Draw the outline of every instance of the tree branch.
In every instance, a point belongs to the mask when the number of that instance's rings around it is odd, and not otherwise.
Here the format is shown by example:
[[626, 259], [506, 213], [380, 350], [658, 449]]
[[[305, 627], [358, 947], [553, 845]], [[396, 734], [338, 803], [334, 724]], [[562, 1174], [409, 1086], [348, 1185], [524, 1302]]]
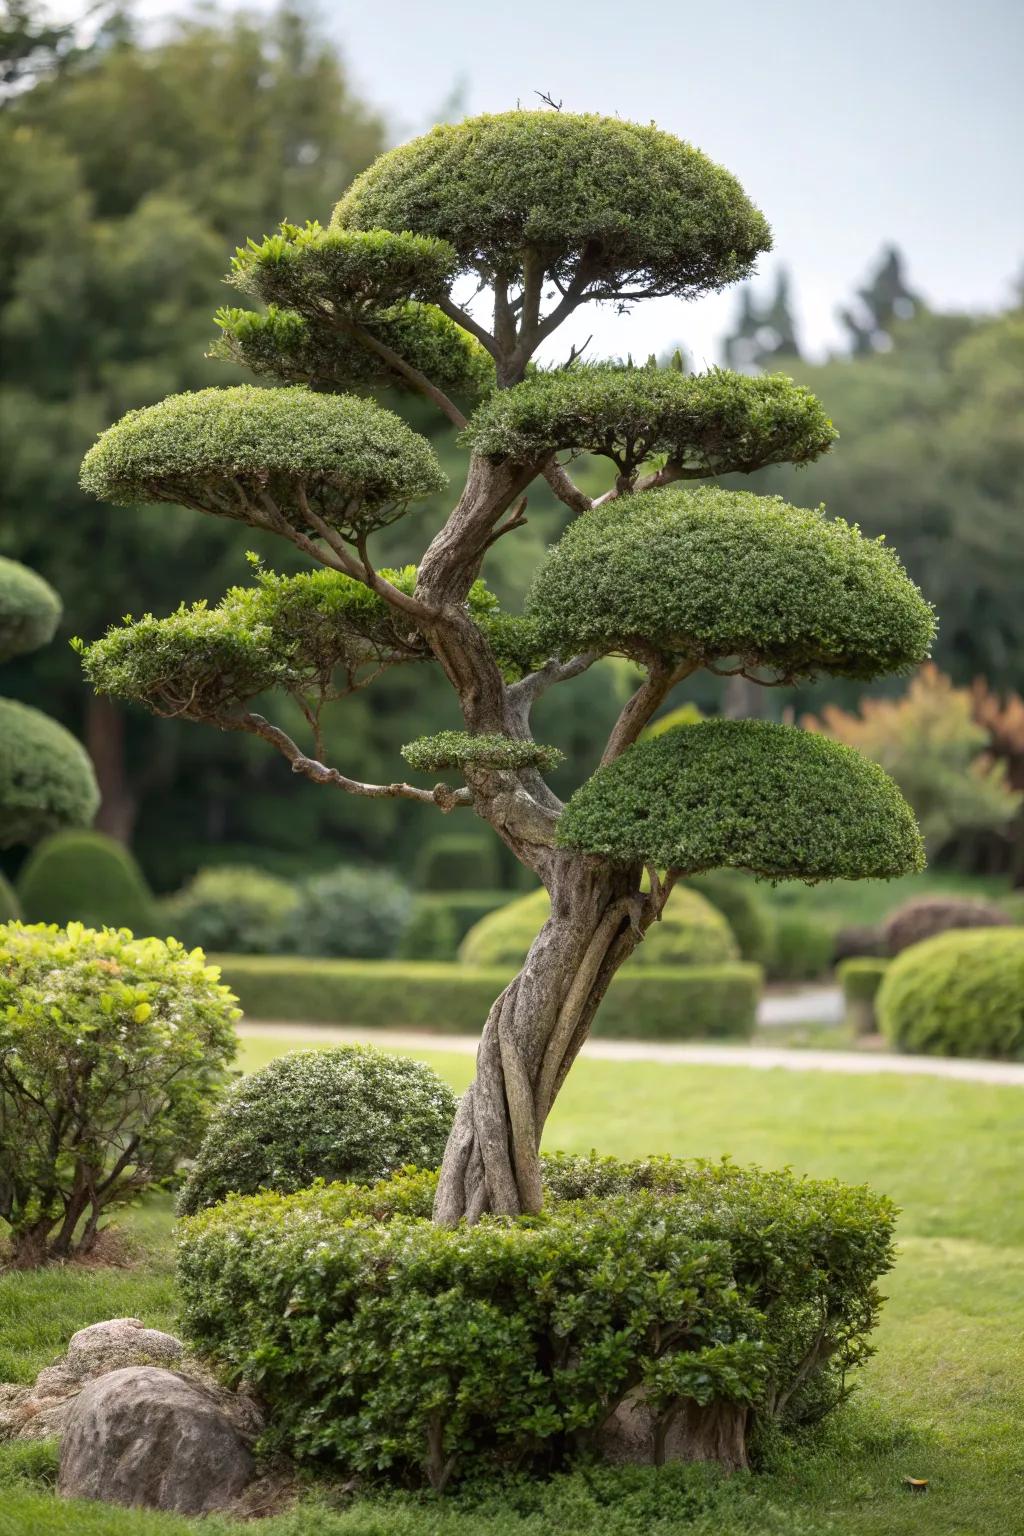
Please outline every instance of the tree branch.
[[697, 663], [688, 661], [680, 663], [674, 667], [663, 658], [658, 657], [650, 666], [647, 677], [622, 708], [602, 756], [600, 766], [613, 762], [631, 745], [635, 742], [657, 709], [677, 683], [683, 680], [697, 670]]
[[[632, 493], [655, 489], [682, 479], [697, 479], [706, 478], [713, 472], [703, 469], [687, 468], [671, 461], [664, 466], [634, 483], [630, 489]], [[592, 506], [596, 508], [614, 500], [627, 493], [618, 485], [593, 501]]]
[[322, 537], [338, 557], [345, 572], [369, 587], [391, 605], [420, 622], [431, 622], [437, 620], [438, 612], [415, 597], [401, 591], [376, 573], [365, 559], [365, 534], [359, 541], [360, 553], [364, 555], [363, 563], [354, 560], [343, 539], [310, 505], [304, 488], [300, 481], [296, 487], [297, 497], [305, 519]]
[[435, 805], [447, 814], [457, 806], [472, 805], [473, 793], [467, 787], [456, 790], [447, 785], [439, 784], [430, 791], [402, 782], [380, 785], [354, 780], [316, 760], [307, 757], [288, 734], [255, 712], [246, 712], [233, 723], [233, 728], [249, 732], [268, 742], [290, 762], [292, 771], [320, 784], [333, 784], [348, 793], [371, 798], [404, 798]]
[[435, 300], [437, 307], [449, 318], [474, 337], [491, 355], [497, 361], [499, 357], [499, 349], [493, 336], [468, 313], [453, 302], [448, 295]]
[[552, 459], [542, 470], [543, 476], [556, 497], [572, 510], [578, 513], [589, 511], [595, 503], [576, 485], [564, 467], [556, 459]]
[[404, 378], [419, 393], [436, 405], [455, 427], [460, 429], [466, 426], [468, 420], [445, 392], [431, 382], [427, 376], [403, 359], [401, 355], [376, 338], [367, 328], [357, 322], [350, 322], [351, 333], [364, 345]]

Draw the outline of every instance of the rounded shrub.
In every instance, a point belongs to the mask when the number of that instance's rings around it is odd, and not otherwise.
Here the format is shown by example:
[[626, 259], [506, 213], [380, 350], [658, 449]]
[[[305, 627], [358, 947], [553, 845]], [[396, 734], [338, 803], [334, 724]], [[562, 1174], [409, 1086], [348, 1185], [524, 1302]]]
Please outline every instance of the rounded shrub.
[[697, 892], [725, 917], [736, 940], [741, 959], [763, 964], [771, 952], [774, 927], [772, 916], [766, 904], [758, 895], [753, 881], [738, 870], [719, 869], [688, 877], [685, 887]]
[[373, 526], [375, 513], [443, 489], [447, 481], [428, 442], [390, 412], [358, 397], [316, 393], [300, 386], [271, 389], [243, 385], [174, 395], [155, 405], [130, 412], [102, 434], [82, 462], [82, 489], [113, 504], [164, 501], [192, 503], [227, 516], [239, 489], [256, 500], [269, 484], [280, 511], [302, 529], [307, 527], [296, 487], [301, 484], [316, 499], [321, 516], [338, 527]]
[[656, 293], [695, 294], [747, 276], [758, 253], [771, 247], [771, 232], [762, 214], [748, 201], [736, 179], [693, 147], [656, 128], [603, 116], [516, 110], [443, 125], [380, 157], [353, 182], [333, 213], [333, 228], [406, 231], [443, 240], [456, 249], [461, 268], [497, 269], [514, 276], [531, 246], [542, 253], [548, 272], [565, 275], [584, 254], [597, 289], [621, 285]]
[[398, 953], [400, 959], [451, 961], [455, 956], [459, 941], [459, 935], [453, 911], [445, 902], [429, 896], [420, 896], [415, 903], [410, 921], [404, 932]]
[[913, 814], [894, 782], [878, 765], [828, 737], [765, 721], [712, 719], [637, 742], [615, 761], [599, 769], [572, 796], [557, 826], [558, 843], [582, 852], [603, 855], [618, 864], [651, 863], [688, 874], [719, 867], [740, 868], [773, 879], [886, 878], [922, 869], [925, 853]]
[[1013, 1060], [1024, 1060], [1024, 927], [950, 930], [908, 948], [891, 961], [877, 996], [877, 1010], [882, 1031], [896, 1048], [914, 1053]]
[[57, 834], [39, 845], [26, 862], [18, 882], [18, 893], [25, 918], [30, 923], [57, 923], [80, 922], [92, 927], [126, 928], [140, 936], [152, 931], [158, 920], [156, 906], [140, 869], [129, 849], [101, 832], [70, 831]]
[[415, 882], [419, 889], [430, 891], [473, 891], [496, 888], [500, 874], [498, 845], [494, 836], [487, 832], [482, 835], [467, 833], [451, 833], [433, 837], [420, 847], [414, 866]]
[[21, 919], [21, 909], [14, 889], [4, 875], [0, 872], [0, 923]]
[[917, 898], [903, 904], [888, 916], [883, 924], [882, 935], [885, 953], [892, 956], [921, 941], [946, 931], [1009, 925], [1013, 919], [1000, 906], [967, 898], [934, 896]]
[[285, 948], [292, 917], [299, 899], [294, 884], [253, 866], [223, 865], [200, 870], [184, 889], [162, 903], [162, 917], [171, 930], [186, 946], [226, 953], [278, 953]]
[[35, 650], [49, 643], [55, 632], [61, 616], [62, 608], [59, 597], [44, 579], [20, 563], [0, 556], [0, 663], [14, 656]]
[[366, 1046], [352, 1045], [290, 1052], [240, 1081], [218, 1107], [179, 1196], [178, 1212], [190, 1214], [224, 1199], [231, 1193], [251, 1194], [263, 1188], [289, 1193], [304, 1189], [319, 1179], [371, 1184], [408, 1165], [433, 1168], [441, 1162], [458, 1101], [446, 1083], [427, 1065]]
[[[652, 925], [628, 962], [629, 968], [716, 965], [737, 959], [739, 949], [725, 916], [694, 890], [677, 886], [673, 891], [658, 923]], [[531, 945], [550, 914], [550, 898], [543, 888], [514, 901], [483, 918], [467, 934], [459, 950], [459, 960], [468, 966], [517, 968], [523, 961]]]
[[884, 978], [890, 962], [886, 958], [861, 956], [843, 959], [836, 968], [837, 979], [841, 987], [845, 1006], [845, 1017], [847, 1024], [851, 1025], [857, 1034], [872, 1034], [878, 1029], [875, 1005], [878, 991]]
[[227, 1067], [235, 1052], [236, 1001], [199, 952], [188, 953], [174, 940], [134, 939], [122, 931], [11, 923], [0, 929], [0, 1177], [0, 1217], [8, 1226], [16, 1262], [28, 1265], [90, 1248], [109, 1209], [171, 1179], [180, 1160], [198, 1147], [212, 1106], [227, 1080]]
[[8, 699], [0, 699], [0, 847], [33, 843], [63, 828], [89, 826], [99, 806], [99, 793], [91, 760], [82, 745], [60, 724], [34, 708]]
[[341, 867], [311, 877], [299, 885], [289, 924], [289, 948], [302, 955], [360, 959], [385, 959], [397, 954], [413, 909], [413, 894], [392, 871]]
[[617, 1412], [643, 1436], [644, 1416], [631, 1412], [639, 1388], [653, 1461], [657, 1431], [679, 1414], [733, 1424], [741, 1461], [746, 1437], [758, 1423], [788, 1427], [822, 1417], [846, 1395], [849, 1374], [867, 1357], [880, 1302], [876, 1281], [891, 1265], [894, 1212], [889, 1202], [861, 1188], [720, 1164], [545, 1159], [546, 1202], [543, 1214], [520, 1219], [485, 1217], [474, 1227], [438, 1228], [429, 1219], [437, 1175], [408, 1172], [376, 1187], [322, 1185], [292, 1196], [265, 1194], [227, 1201], [184, 1222], [178, 1256], [185, 1330], [194, 1347], [232, 1380], [250, 1379], [270, 1406], [271, 1442], [301, 1460], [330, 1463], [350, 1474], [434, 1485], [512, 1466], [533, 1472], [607, 1451], [609, 1419]]
[[542, 643], [563, 655], [591, 649], [641, 655], [651, 649], [698, 663], [738, 656], [747, 667], [767, 667], [788, 678], [821, 672], [867, 680], [910, 668], [926, 658], [935, 629], [933, 612], [884, 541], [866, 539], [857, 528], [817, 510], [792, 507], [779, 498], [704, 486], [643, 492], [616, 499], [573, 521], [535, 576], [525, 612], [536, 621]]
[[553, 450], [566, 449], [608, 457], [626, 474], [659, 454], [695, 473], [711, 475], [750, 471], [774, 462], [799, 463], [817, 458], [829, 448], [837, 433], [815, 396], [782, 374], [750, 376], [714, 369], [705, 374], [688, 375], [656, 366], [634, 367], [603, 363], [534, 373], [513, 388], [494, 392], [475, 412], [461, 438], [474, 452], [530, 464]]

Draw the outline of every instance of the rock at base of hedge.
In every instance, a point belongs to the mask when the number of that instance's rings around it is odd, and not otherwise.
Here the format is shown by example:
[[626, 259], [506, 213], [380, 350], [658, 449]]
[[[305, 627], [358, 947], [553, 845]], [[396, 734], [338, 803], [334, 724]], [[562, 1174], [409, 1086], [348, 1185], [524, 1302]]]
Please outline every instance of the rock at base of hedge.
[[232, 1505], [255, 1475], [254, 1461], [234, 1412], [223, 1400], [230, 1396], [168, 1370], [147, 1366], [131, 1366], [110, 1372], [86, 1384], [68, 1412], [61, 1448], [57, 1493], [64, 1498], [81, 1498], [194, 1515], [222, 1510]]
[[183, 1355], [183, 1343], [167, 1333], [146, 1327], [138, 1318], [121, 1318], [100, 1322], [77, 1331], [71, 1338], [66, 1355], [41, 1371], [32, 1386], [0, 1385], [0, 1439], [45, 1439], [61, 1434], [69, 1407], [86, 1382], [129, 1365], [151, 1364], [178, 1367]]
[[690, 1399], [659, 1433], [641, 1388], [636, 1388], [625, 1397], [600, 1431], [597, 1441], [598, 1450], [608, 1461], [618, 1464], [659, 1464], [677, 1461], [692, 1462], [713, 1461], [728, 1471], [748, 1469], [747, 1433], [749, 1412], [745, 1405], [728, 1402], [716, 1402], [703, 1406]]

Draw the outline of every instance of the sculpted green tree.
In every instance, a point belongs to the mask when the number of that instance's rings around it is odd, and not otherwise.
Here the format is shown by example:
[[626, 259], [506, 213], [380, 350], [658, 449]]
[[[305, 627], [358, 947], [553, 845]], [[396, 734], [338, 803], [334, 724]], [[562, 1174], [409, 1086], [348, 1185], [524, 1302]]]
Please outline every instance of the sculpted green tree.
[[[700, 667], [776, 683], [825, 671], [862, 680], [911, 667], [928, 653], [933, 614], [889, 550], [817, 512], [692, 481], [821, 455], [836, 435], [816, 399], [786, 378], [611, 365], [540, 367], [536, 352], [583, 305], [699, 295], [744, 278], [770, 243], [769, 226], [732, 177], [692, 147], [657, 129], [602, 117], [519, 111], [442, 127], [380, 158], [342, 197], [329, 228], [289, 226], [237, 253], [230, 281], [266, 308], [220, 312], [220, 352], [292, 387], [209, 389], [130, 414], [97, 441], [82, 469], [85, 488], [115, 503], [178, 502], [281, 535], [320, 569], [287, 579], [259, 569], [253, 587], [231, 591], [221, 604], [133, 622], [82, 649], [95, 688], [168, 712], [264, 738], [301, 775], [350, 795], [407, 797], [439, 812], [481, 816], [551, 893], [551, 916], [484, 1023], [475, 1082], [462, 1100], [441, 1173], [434, 1217], [441, 1223], [538, 1209], [542, 1199], [538, 1147], [545, 1120], [613, 975], [642, 940], [680, 875], [730, 865], [773, 878], [889, 877], [921, 866], [921, 842], [910, 810], [880, 767], [827, 738], [764, 722], [714, 720], [637, 740], [671, 690]], [[464, 782], [364, 784], [320, 758], [321, 708], [397, 663], [439, 664], [457, 696], [466, 730], [410, 742], [403, 755], [415, 770]], [[554, 754], [531, 737], [532, 706], [609, 653], [631, 657], [645, 675], [615, 724], [599, 767], [564, 806], [544, 779]], [[384, 384], [422, 394], [459, 429], [469, 460], [464, 492], [414, 570], [376, 570], [370, 538], [442, 481], [428, 443], [355, 391]], [[502, 615], [480, 576], [490, 548], [522, 525], [525, 491], [541, 475], [578, 516], [537, 574], [524, 615]], [[311, 744], [299, 744], [251, 703], [276, 687], [302, 701]], [[584, 452], [610, 461], [610, 488], [593, 501], [575, 487], [565, 464]], [[487, 294], [487, 308], [460, 306], [468, 278]]]

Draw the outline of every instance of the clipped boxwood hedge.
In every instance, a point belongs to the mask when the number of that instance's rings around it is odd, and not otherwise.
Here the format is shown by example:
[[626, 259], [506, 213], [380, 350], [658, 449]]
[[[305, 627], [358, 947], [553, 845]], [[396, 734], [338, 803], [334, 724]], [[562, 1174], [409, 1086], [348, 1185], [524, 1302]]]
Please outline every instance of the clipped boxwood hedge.
[[[845, 1397], [850, 1372], [866, 1358], [880, 1303], [876, 1281], [892, 1264], [893, 1207], [867, 1189], [723, 1164], [545, 1158], [547, 1193], [544, 1213], [524, 1218], [485, 1217], [477, 1226], [437, 1227], [429, 1219], [436, 1174], [410, 1171], [369, 1189], [344, 1183], [230, 1200], [183, 1222], [178, 1258], [185, 1330], [190, 1342], [233, 1381], [249, 1381], [271, 1407], [270, 1447], [359, 1476], [433, 1485], [502, 1469], [540, 1472], [609, 1449], [606, 1426], [617, 1409], [637, 1426], [652, 1461], [658, 1458], [655, 1422], [691, 1424], [702, 1414], [731, 1426], [735, 1464], [745, 1461], [746, 1440], [757, 1422], [788, 1428], [819, 1419]], [[646, 1422], [631, 1407], [638, 1387]]]
[[[255, 1019], [342, 1024], [363, 1027], [415, 1027], [450, 1033], [478, 1033], [496, 996], [509, 981], [508, 968], [488, 969], [434, 962], [325, 961], [296, 957], [216, 956], [227, 983], [238, 996], [246, 1015]], [[748, 1036], [753, 1030], [762, 978], [759, 966], [733, 961], [723, 965], [623, 971], [613, 981], [594, 1022], [592, 1033], [614, 1038], [680, 1039]]]
[[877, 1008], [882, 1030], [895, 1046], [905, 1051], [946, 1056], [1024, 1060], [1024, 927], [997, 927], [950, 931], [915, 944], [892, 960], [878, 993]]
[[859, 956], [845, 959], [836, 967], [836, 975], [843, 993], [846, 1022], [851, 1025], [858, 1034], [873, 1034], [878, 1027], [875, 1006], [877, 994], [890, 963], [887, 958]]

